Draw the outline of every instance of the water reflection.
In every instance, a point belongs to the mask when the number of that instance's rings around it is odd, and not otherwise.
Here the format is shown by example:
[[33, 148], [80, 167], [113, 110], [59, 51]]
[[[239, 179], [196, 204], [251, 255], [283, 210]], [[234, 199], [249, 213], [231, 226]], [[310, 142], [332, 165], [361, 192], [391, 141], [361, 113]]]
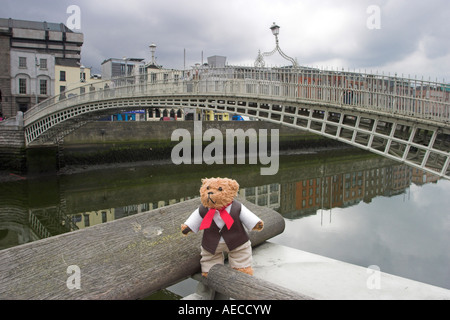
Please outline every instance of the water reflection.
[[450, 289], [450, 254], [448, 247], [450, 240], [450, 213], [447, 209], [450, 205], [450, 180], [441, 180], [436, 183], [421, 185], [412, 184], [405, 193], [398, 194], [388, 197], [374, 197], [370, 203], [361, 202], [350, 207], [318, 210], [317, 214], [306, 216], [302, 219], [286, 220], [286, 231], [270, 241], [365, 267], [376, 265], [384, 272]]
[[450, 204], [450, 181], [440, 180], [429, 174], [363, 151], [351, 149], [280, 157], [280, 171], [274, 176], [261, 176], [259, 166], [238, 165], [230, 166], [201, 165], [183, 166], [164, 165], [120, 166], [99, 170], [84, 169], [77, 173], [58, 176], [43, 181], [30, 179], [0, 183], [0, 250], [40, 239], [107, 222], [175, 203], [198, 197], [201, 178], [215, 176], [232, 177], [240, 183], [240, 196], [260, 206], [267, 206], [277, 211], [286, 218], [286, 231], [270, 241], [363, 266], [378, 265], [383, 271], [440, 286], [450, 288], [450, 276], [448, 269], [450, 258], [448, 247], [450, 240], [450, 216], [446, 209]]
[[323, 153], [287, 156], [281, 158], [280, 172], [274, 176], [260, 176], [257, 166], [193, 166], [187, 167], [166, 165], [154, 166], [112, 168], [57, 177], [44, 181], [30, 180], [0, 183], [0, 249], [22, 244], [63, 233], [92, 226], [197, 197], [201, 178], [208, 176], [226, 176], [236, 178], [241, 185], [239, 196], [258, 205], [270, 207], [289, 219], [295, 219], [313, 214], [319, 210], [350, 207], [360, 202], [370, 203], [377, 196], [390, 196], [403, 193], [412, 183], [423, 184], [436, 181], [435, 177], [416, 169], [410, 168], [379, 157], [356, 150], [350, 152], [348, 150]]

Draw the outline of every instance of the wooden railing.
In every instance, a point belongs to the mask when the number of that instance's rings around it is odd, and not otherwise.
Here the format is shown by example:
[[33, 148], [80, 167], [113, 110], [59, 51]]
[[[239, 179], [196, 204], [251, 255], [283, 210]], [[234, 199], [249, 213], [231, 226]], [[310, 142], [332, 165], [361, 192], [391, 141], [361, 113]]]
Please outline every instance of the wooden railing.
[[[200, 272], [200, 255], [201, 233], [183, 236], [179, 227], [200, 204], [199, 199], [195, 199], [76, 231], [37, 241], [0, 251], [0, 299], [141, 299], [158, 290], [169, 286]], [[260, 232], [250, 232], [250, 238], [253, 246], [260, 244], [266, 240], [283, 232], [284, 228], [284, 219], [275, 211], [243, 201], [247, 207], [258, 215], [265, 223], [265, 228]]]

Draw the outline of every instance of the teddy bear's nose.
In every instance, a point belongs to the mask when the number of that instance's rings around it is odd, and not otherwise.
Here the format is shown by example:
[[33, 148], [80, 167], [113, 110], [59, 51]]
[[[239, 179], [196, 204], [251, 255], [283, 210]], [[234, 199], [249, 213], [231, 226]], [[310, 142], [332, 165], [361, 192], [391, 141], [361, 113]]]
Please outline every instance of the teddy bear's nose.
[[213, 192], [208, 192], [208, 196], [209, 195], [213, 194]]

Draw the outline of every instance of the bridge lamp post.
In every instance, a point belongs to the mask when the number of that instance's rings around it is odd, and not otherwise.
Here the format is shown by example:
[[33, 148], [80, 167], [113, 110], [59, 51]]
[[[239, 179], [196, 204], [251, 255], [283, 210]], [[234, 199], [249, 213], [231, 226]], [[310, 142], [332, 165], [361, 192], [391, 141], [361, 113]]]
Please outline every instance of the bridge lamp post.
[[272, 26], [270, 28], [272, 32], [275, 37], [276, 41], [276, 42], [277, 47], [279, 42], [278, 37], [280, 28], [279, 26], [275, 24], [275, 21]]
[[280, 27], [274, 22], [272, 26], [270, 28], [272, 32], [273, 35], [275, 36], [276, 44], [275, 48], [270, 52], [266, 52], [262, 53], [259, 51], [257, 58], [254, 63], [255, 67], [264, 67], [265, 65], [264, 57], [271, 56], [276, 52], [277, 52], [285, 59], [291, 62], [294, 68], [298, 68], [298, 64], [295, 58], [290, 57], [283, 52], [279, 46], [279, 41], [278, 37], [280, 29]]

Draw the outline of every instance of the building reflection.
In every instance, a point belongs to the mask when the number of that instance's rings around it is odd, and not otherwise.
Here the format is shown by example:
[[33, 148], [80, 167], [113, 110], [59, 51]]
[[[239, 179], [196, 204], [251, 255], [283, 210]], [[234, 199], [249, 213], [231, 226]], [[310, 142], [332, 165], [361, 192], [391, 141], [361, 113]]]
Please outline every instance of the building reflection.
[[300, 218], [302, 216], [314, 214], [320, 209], [344, 208], [352, 206], [361, 202], [370, 203], [375, 197], [382, 196], [389, 197], [404, 193], [409, 186], [413, 183], [419, 185], [438, 181], [439, 177], [427, 173], [418, 169], [413, 169], [405, 165], [395, 165], [387, 167], [356, 171], [312, 178], [294, 182], [284, 183], [281, 186], [281, 205], [279, 211], [284, 217], [292, 219]]
[[[370, 203], [375, 197], [382, 196], [388, 197], [404, 193], [412, 183], [420, 185], [435, 182], [440, 178], [418, 169], [413, 169], [405, 165], [392, 166], [321, 176], [293, 182], [281, 183], [273, 183], [264, 185], [241, 188], [238, 196], [257, 205], [267, 207], [277, 211], [286, 218], [295, 219], [312, 214], [316, 214], [318, 210], [350, 207], [361, 202]], [[176, 199], [163, 200], [155, 202], [133, 205], [90, 212], [85, 212], [71, 215], [76, 228], [84, 228], [96, 224], [107, 222], [191, 199], [197, 196]]]

